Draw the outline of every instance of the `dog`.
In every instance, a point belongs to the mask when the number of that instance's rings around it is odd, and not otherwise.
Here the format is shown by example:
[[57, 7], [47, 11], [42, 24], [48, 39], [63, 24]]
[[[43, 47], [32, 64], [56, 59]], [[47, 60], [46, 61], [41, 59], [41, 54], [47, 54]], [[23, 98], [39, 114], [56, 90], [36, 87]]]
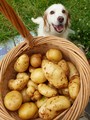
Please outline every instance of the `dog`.
[[38, 37], [39, 36], [47, 36], [51, 35], [60, 37], [65, 38], [67, 39], [70, 33], [73, 33], [74, 35], [74, 31], [70, 29], [70, 15], [68, 11], [66, 9], [62, 4], [55, 4], [51, 5], [49, 8], [48, 7], [44, 13], [44, 16], [43, 17], [39, 17], [35, 19], [33, 18], [30, 19], [35, 23], [39, 25], [39, 26], [37, 30]]

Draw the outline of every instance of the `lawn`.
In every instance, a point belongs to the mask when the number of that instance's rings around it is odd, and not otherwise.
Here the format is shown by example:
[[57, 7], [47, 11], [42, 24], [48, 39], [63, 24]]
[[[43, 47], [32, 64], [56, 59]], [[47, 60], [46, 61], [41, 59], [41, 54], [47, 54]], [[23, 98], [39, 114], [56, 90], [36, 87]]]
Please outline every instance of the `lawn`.
[[[31, 21], [31, 17], [35, 17], [35, 18], [39, 16], [43, 15], [44, 12], [46, 8], [52, 4], [57, 3], [61, 3], [67, 8], [71, 15], [71, 28], [75, 31], [75, 35], [70, 36], [71, 40], [76, 44], [80, 43], [80, 44], [84, 45], [85, 48], [83, 49], [87, 50], [86, 55], [86, 56], [90, 58], [90, 0], [7, 0], [10, 5], [12, 5], [12, 6], [16, 12], [21, 18], [25, 24], [27, 28], [31, 31], [36, 30], [37, 26]], [[9, 22], [5, 19], [1, 13], [0, 15], [0, 42], [8, 40], [9, 38], [13, 38], [14, 36], [19, 34]]]

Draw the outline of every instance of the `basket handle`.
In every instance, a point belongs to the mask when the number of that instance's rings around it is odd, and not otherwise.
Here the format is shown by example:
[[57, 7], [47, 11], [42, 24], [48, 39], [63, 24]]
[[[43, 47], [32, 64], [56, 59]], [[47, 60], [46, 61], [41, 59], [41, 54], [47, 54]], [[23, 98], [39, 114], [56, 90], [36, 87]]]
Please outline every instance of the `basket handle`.
[[13, 25], [18, 31], [22, 36], [24, 38], [25, 38], [26, 43], [28, 43], [30, 47], [33, 47], [34, 46], [33, 41], [33, 37], [30, 33], [29, 31], [25, 26], [21, 20], [16, 14], [12, 7], [5, 1], [7, 0], [0, 0], [0, 11]]

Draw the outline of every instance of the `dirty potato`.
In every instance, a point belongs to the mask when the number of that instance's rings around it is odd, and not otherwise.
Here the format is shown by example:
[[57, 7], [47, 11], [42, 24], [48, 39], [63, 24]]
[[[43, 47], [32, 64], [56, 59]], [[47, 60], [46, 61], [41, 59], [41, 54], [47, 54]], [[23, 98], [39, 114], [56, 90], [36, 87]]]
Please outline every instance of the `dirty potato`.
[[79, 75], [78, 71], [74, 65], [73, 63], [69, 62], [67, 62], [69, 69], [70, 73], [69, 71], [69, 79], [70, 79], [74, 76]]
[[69, 90], [70, 97], [74, 100], [75, 100], [79, 92], [80, 88], [80, 80], [79, 76], [74, 76], [73, 79], [70, 80], [68, 88]]
[[10, 90], [22, 90], [27, 84], [29, 79], [14, 79], [16, 80], [12, 79], [10, 81], [9, 79], [8, 86]]
[[67, 63], [63, 58], [62, 60], [58, 62], [58, 65], [62, 68], [66, 75], [69, 75], [69, 68]]
[[36, 104], [39, 109], [45, 102], [46, 102], [48, 98], [44, 96], [42, 98], [36, 101]]
[[51, 84], [55, 87], [58, 88], [64, 88], [68, 86], [68, 80], [65, 74], [65, 73], [59, 65], [55, 64], [54, 63], [47, 60], [43, 60], [42, 63], [42, 69], [45, 76], [50, 83]]
[[49, 86], [45, 84], [39, 84], [38, 86], [38, 90], [43, 96], [48, 97], [52, 97], [57, 95], [57, 90], [53, 88], [52, 88]]
[[23, 72], [22, 73], [18, 73], [16, 77], [18, 79], [30, 80], [29, 79], [29, 75], [27, 73]]
[[40, 108], [39, 111], [39, 115], [42, 119], [47, 120], [51, 120], [55, 117], [60, 113], [60, 111], [67, 109], [71, 106], [71, 104], [68, 98], [64, 96], [54, 96], [56, 97], [52, 97], [47, 100]]

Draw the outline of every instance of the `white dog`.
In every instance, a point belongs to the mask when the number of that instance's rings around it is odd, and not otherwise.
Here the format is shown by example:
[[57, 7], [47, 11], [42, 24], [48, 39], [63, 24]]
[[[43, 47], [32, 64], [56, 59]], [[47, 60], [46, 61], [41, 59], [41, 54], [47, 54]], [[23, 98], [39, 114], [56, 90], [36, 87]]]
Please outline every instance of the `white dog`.
[[44, 12], [44, 16], [43, 17], [39, 17], [35, 19], [33, 18], [30, 19], [35, 23], [39, 25], [38, 30], [37, 29], [38, 36], [47, 36], [52, 35], [65, 38], [68, 38], [69, 33], [74, 33], [74, 31], [70, 29], [69, 30], [70, 24], [70, 15], [66, 9], [62, 4], [54, 4], [52, 5]]

